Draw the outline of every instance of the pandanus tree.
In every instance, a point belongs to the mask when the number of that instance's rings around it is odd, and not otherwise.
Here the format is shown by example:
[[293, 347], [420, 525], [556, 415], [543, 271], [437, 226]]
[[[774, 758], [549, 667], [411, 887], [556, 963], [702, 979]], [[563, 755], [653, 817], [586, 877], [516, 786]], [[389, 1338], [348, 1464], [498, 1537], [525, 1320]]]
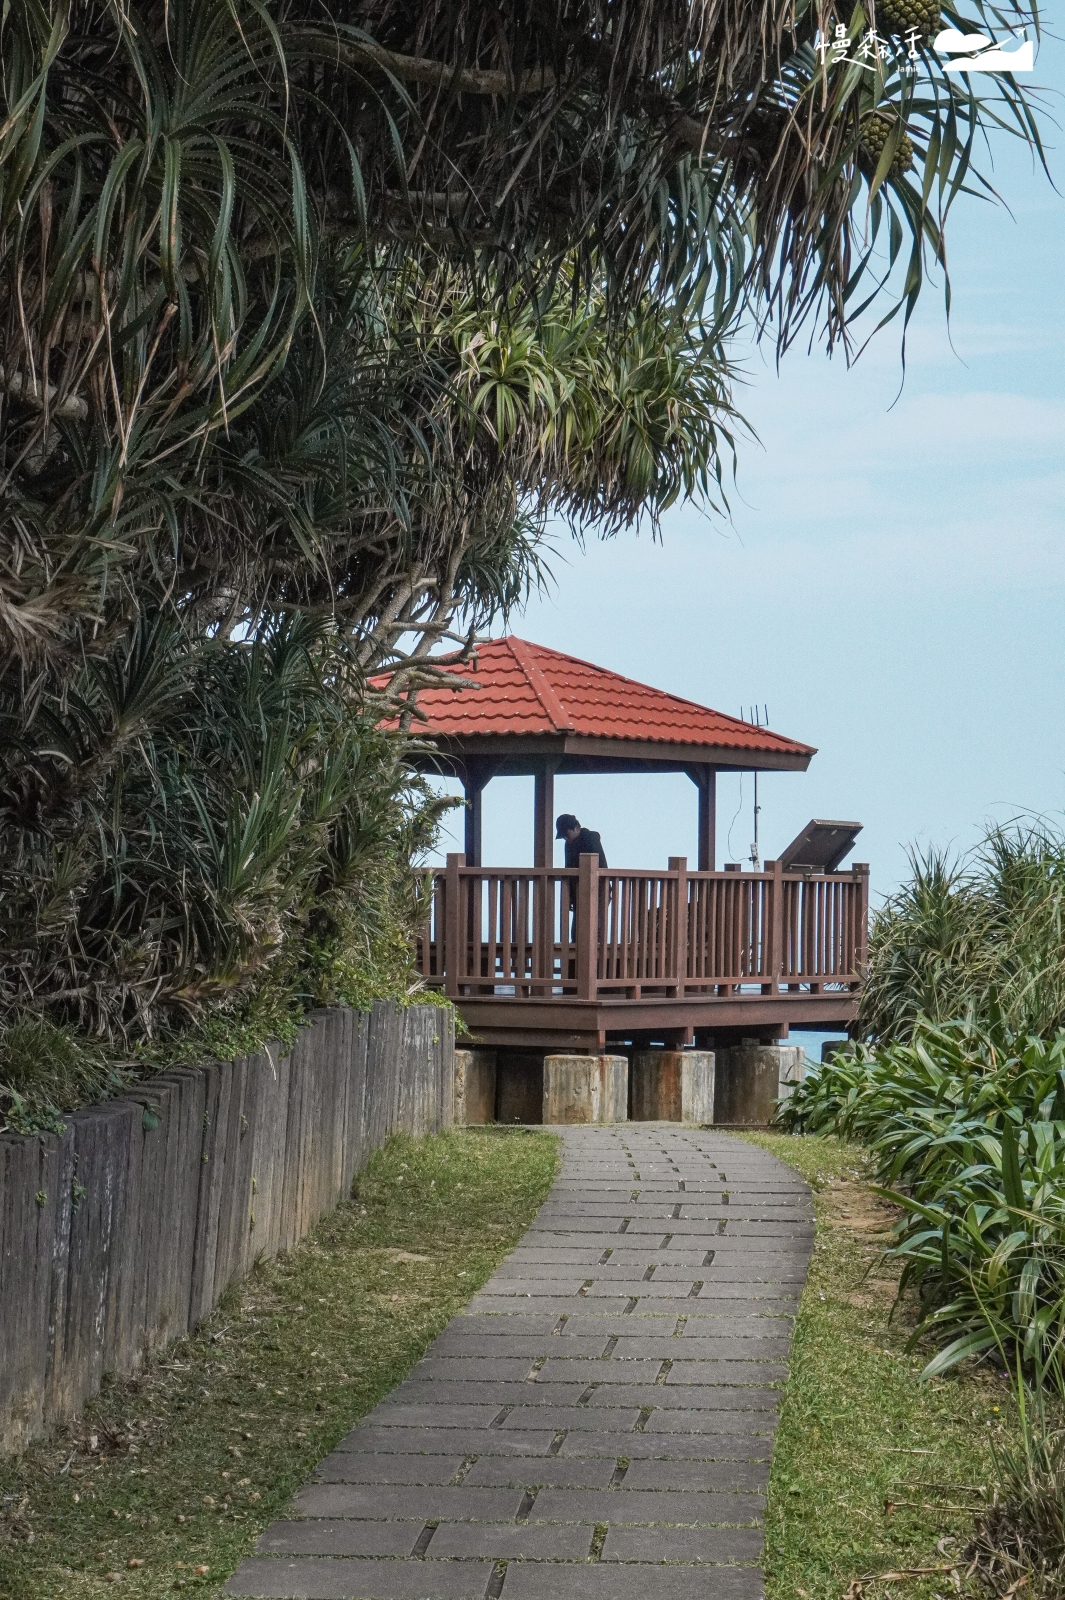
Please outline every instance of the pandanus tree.
[[[930, 262], [942, 265], [945, 216], [959, 192], [988, 187], [972, 164], [978, 137], [1008, 127], [1039, 146], [1029, 97], [1007, 77], [984, 100], [928, 48], [939, 16], [924, 6], [909, 45], [857, 60], [876, 13], [796, 0], [469, 5], [468, 0], [224, 0], [31, 0], [5, 9], [0, 36], [0, 1006], [42, 1008], [108, 1035], [152, 1031], [351, 923], [365, 944], [385, 864], [406, 854], [422, 813], [361, 684], [370, 670], [395, 665], [410, 683], [440, 643], [464, 644], [541, 579], [546, 518], [610, 532], [690, 495], [715, 496], [731, 449], [728, 332], [748, 313], [784, 348], [804, 329], [837, 343], [871, 301], [909, 316]], [[943, 20], [969, 29], [985, 20], [980, 4]], [[850, 61], [824, 49], [843, 29]]]

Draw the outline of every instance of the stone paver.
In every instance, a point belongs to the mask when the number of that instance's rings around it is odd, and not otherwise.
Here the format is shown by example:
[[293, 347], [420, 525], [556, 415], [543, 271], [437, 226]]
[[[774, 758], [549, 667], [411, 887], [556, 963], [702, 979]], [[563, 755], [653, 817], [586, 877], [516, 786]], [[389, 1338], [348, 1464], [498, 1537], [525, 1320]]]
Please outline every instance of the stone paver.
[[779, 1393], [814, 1231], [808, 1192], [800, 1179], [766, 1153], [724, 1134], [662, 1123], [561, 1129], [565, 1162], [551, 1194], [523, 1241], [399, 1386], [328, 1456], [228, 1583], [228, 1595], [277, 1600], [682, 1600], [762, 1600], [762, 1519]]

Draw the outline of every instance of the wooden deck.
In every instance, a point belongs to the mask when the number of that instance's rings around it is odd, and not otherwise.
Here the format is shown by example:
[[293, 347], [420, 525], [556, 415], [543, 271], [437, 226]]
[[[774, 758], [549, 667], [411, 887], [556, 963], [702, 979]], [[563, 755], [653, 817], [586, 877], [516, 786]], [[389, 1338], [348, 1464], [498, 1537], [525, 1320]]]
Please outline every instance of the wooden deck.
[[689, 872], [684, 858], [671, 858], [666, 872], [599, 870], [597, 856], [582, 856], [578, 871], [550, 868], [495, 869], [466, 865], [464, 855], [452, 855], [435, 874], [430, 923], [418, 946], [418, 963], [424, 980], [452, 998], [478, 1041], [494, 1045], [594, 1050], [613, 1042], [728, 1043], [740, 1037], [785, 1038], [790, 1027], [841, 1030], [853, 1024], [866, 949], [868, 906], [868, 867], [830, 874], [784, 873], [778, 863], [767, 863], [764, 872]]

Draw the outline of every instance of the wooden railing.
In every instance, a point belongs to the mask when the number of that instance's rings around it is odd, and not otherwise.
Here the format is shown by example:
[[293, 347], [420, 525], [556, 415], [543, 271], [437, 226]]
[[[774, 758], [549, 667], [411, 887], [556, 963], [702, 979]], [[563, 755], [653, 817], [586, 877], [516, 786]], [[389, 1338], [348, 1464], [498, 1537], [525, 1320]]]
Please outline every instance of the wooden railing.
[[491, 869], [466, 866], [463, 855], [448, 855], [446, 869], [435, 870], [429, 924], [418, 944], [418, 965], [424, 979], [452, 996], [570, 996], [584, 1000], [606, 997], [767, 994], [857, 987], [864, 966], [868, 907], [868, 867], [832, 874], [785, 874], [777, 863], [767, 863], [763, 872], [688, 872], [685, 858], [671, 858], [666, 872], [599, 870], [597, 856], [582, 856], [578, 869]]

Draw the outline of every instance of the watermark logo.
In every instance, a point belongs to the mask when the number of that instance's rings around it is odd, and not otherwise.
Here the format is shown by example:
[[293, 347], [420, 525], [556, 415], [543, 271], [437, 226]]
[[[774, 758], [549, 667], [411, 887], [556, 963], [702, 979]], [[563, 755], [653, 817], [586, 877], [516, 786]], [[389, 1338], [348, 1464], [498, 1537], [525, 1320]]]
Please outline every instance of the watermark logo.
[[881, 71], [893, 64], [912, 71], [919, 59], [918, 44], [920, 36], [916, 28], [908, 30], [904, 42], [881, 36], [876, 29], [869, 29], [857, 39], [852, 42], [846, 25], [837, 22], [832, 38], [822, 31], [817, 34], [815, 47], [821, 63], [830, 67], [843, 64], [856, 65], [872, 72]]
[[[822, 66], [852, 65], [876, 73], [892, 68], [910, 76], [915, 74], [921, 59], [921, 35], [917, 28], [909, 29], [902, 39], [882, 36], [872, 27], [853, 40], [846, 25], [837, 22], [832, 33], [817, 33], [815, 48]], [[931, 46], [946, 73], [1028, 73], [1034, 71], [1034, 43], [1026, 37], [1020, 40], [1010, 34], [1007, 48], [983, 33], [964, 33], [949, 27], [937, 35]]]
[[958, 29], [948, 28], [939, 33], [934, 40], [933, 48], [938, 55], [947, 55], [952, 58], [944, 64], [944, 71], [962, 73], [985, 72], [1031, 73], [1034, 69], [1034, 43], [1026, 37], [1021, 41], [1010, 35], [1010, 42], [1016, 47], [1008, 50], [1000, 46], [989, 36], [979, 33], [963, 34]]

